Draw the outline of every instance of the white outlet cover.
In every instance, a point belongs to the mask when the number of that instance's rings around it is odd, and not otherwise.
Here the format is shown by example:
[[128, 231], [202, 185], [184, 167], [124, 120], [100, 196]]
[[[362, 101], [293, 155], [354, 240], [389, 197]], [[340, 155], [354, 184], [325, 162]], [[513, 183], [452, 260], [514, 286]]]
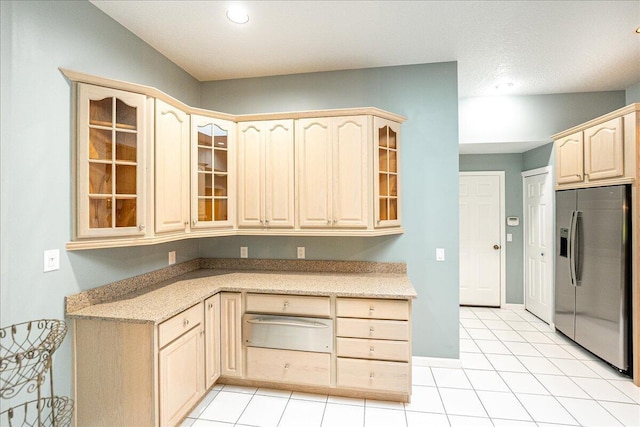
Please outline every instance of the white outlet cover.
[[176, 251], [171, 251], [169, 252], [168, 253], [168, 264], [171, 265], [175, 264], [176, 262]]
[[305, 247], [297, 247], [297, 258], [300, 259], [305, 259], [306, 254], [305, 253]]
[[48, 272], [56, 270], [59, 270], [60, 266], [60, 253], [59, 249], [54, 249], [50, 250], [44, 250], [43, 271]]
[[248, 247], [241, 247], [240, 250], [240, 257], [243, 258], [248, 258]]

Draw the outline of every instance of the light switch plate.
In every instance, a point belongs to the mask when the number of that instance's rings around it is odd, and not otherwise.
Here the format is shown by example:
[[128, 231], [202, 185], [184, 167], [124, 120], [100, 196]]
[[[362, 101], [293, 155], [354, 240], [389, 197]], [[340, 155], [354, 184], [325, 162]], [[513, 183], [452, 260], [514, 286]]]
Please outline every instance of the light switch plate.
[[54, 249], [50, 250], [44, 250], [44, 272], [54, 271], [55, 270], [59, 270], [60, 266], [60, 254], [59, 249]]
[[507, 236], [507, 242], [512, 242], [513, 240], [513, 235], [511, 233], [507, 233], [506, 238]]
[[445, 252], [444, 248], [436, 248], [436, 261], [445, 261]]

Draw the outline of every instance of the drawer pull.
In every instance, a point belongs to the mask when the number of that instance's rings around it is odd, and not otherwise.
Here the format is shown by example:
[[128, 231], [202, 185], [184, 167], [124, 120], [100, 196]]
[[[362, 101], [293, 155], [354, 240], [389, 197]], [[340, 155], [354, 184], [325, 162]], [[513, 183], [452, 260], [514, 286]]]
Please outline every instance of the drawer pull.
[[370, 347], [370, 351], [369, 351], [372, 355], [374, 352], [374, 347]]
[[285, 370], [288, 370], [290, 366], [287, 362], [284, 367]]
[[209, 303], [208, 305], [208, 309], [212, 309], [213, 307], [213, 303]]
[[372, 305], [369, 309], [369, 313], [372, 314], [373, 314], [374, 310], [374, 308]]
[[287, 301], [285, 301], [283, 307], [285, 309], [289, 307], [289, 302]]
[[374, 372], [371, 372], [370, 375], [370, 379], [374, 379]]
[[369, 329], [370, 334], [373, 334], [374, 332], [374, 328], [372, 325]]
[[187, 327], [189, 325], [189, 321], [188, 319], [184, 319], [183, 323], [183, 327]]

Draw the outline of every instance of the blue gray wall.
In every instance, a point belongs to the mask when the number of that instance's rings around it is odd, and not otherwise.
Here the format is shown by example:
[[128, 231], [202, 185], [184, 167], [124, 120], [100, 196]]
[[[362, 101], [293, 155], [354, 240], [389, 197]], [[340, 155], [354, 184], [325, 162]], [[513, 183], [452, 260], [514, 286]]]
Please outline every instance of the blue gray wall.
[[626, 92], [626, 104], [636, 103], [640, 103], [640, 80], [639, 82], [632, 86], [626, 89], [625, 94]]
[[513, 234], [513, 242], [506, 242], [506, 294], [505, 299], [507, 303], [521, 304], [524, 298], [523, 293], [523, 253], [522, 249], [523, 241], [523, 233], [522, 214], [523, 210], [521, 173], [523, 161], [522, 154], [487, 154], [483, 155], [459, 155], [459, 171], [505, 171], [505, 216], [518, 216], [521, 220], [520, 225], [516, 227], [506, 227], [504, 232]]
[[[397, 67], [306, 74], [203, 83], [202, 107], [236, 114], [267, 112], [373, 106], [406, 116], [408, 120], [402, 125], [402, 203], [405, 234], [400, 236], [369, 238], [338, 238], [234, 237], [200, 241], [200, 255], [207, 257], [238, 257], [240, 246], [248, 246], [250, 257], [273, 258], [295, 258], [295, 246], [305, 246], [307, 259], [339, 259], [407, 262], [409, 276], [419, 296], [414, 306], [413, 354], [420, 356], [457, 358], [458, 354], [458, 170], [457, 70], [455, 62]], [[446, 248], [446, 262], [435, 262], [435, 247]]]
[[[505, 215], [523, 217], [522, 179], [521, 172], [554, 164], [553, 145], [551, 135], [625, 106], [625, 91], [600, 92], [504, 97], [500, 99], [490, 98], [468, 98], [460, 100], [460, 114], [461, 142], [474, 143], [547, 142], [539, 147], [522, 153], [510, 154], [460, 155], [460, 171], [505, 171], [506, 190], [505, 201]], [[523, 281], [523, 225], [516, 227], [506, 227], [506, 233], [513, 233], [513, 242], [507, 243], [506, 266], [506, 303], [524, 304]]]
[[[1, 1], [1, 82], [0, 207], [0, 322], [2, 326], [42, 318], [63, 318], [64, 297], [96, 286], [166, 266], [168, 250], [177, 249], [179, 262], [198, 257], [198, 243], [193, 241], [149, 247], [69, 252], [64, 248], [71, 235], [71, 85], [57, 68], [62, 67], [103, 76], [154, 86], [188, 103], [198, 105], [200, 97], [199, 83], [182, 70], [86, 1]], [[54, 357], [56, 393], [70, 396], [71, 369], [70, 340], [68, 336]], [[43, 250], [60, 248], [61, 269], [43, 274]]]

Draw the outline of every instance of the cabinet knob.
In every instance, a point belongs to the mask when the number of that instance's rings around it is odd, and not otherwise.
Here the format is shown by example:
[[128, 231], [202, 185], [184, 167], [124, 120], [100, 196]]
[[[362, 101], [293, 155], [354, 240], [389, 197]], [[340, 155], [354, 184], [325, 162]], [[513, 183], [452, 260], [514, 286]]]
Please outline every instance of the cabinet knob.
[[369, 329], [370, 334], [373, 334], [374, 332], [374, 328], [372, 325]]
[[283, 305], [284, 310], [285, 309], [289, 307], [289, 302], [287, 301], [285, 301]]
[[370, 379], [374, 379], [374, 375], [375, 376], [373, 372], [371, 372], [370, 375]]
[[138, 227], [140, 231], [144, 231], [145, 230], [145, 226], [144, 224], [140, 224]]
[[582, 179], [582, 175], [580, 174], [576, 174], [576, 176], [578, 179]]
[[369, 351], [372, 355], [374, 352], [374, 347], [370, 347], [370, 351]]
[[369, 313], [372, 314], [373, 314], [374, 310], [374, 308], [372, 305], [369, 309]]
[[327, 224], [331, 225], [329, 224], [331, 224], [331, 220], [327, 220]]
[[500, 245], [496, 244], [494, 244], [493, 247], [494, 250], [498, 250], [500, 249]]
[[187, 219], [185, 222], [184, 220], [184, 225], [187, 226], [189, 225], [189, 221]]
[[212, 309], [213, 307], [213, 303], [209, 303], [208, 305], [208, 309]]
[[267, 219], [265, 219], [265, 225], [268, 225], [269, 224], [269, 220]]
[[284, 366], [284, 369], [287, 370], [288, 370], [290, 366], [287, 362]]
[[183, 327], [187, 327], [189, 325], [189, 321], [188, 319], [184, 319], [183, 322]]
[[192, 220], [192, 225], [196, 226], [195, 225], [199, 222], [197, 221], [199, 220], [196, 219]]

